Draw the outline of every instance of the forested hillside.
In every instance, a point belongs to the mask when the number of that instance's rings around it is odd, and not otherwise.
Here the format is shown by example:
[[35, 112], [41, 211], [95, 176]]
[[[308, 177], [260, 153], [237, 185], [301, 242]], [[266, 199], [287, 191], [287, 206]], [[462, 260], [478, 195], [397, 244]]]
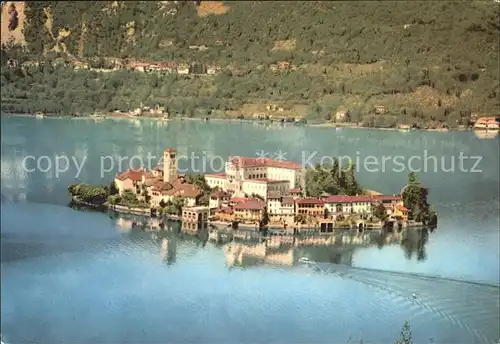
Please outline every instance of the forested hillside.
[[[69, 66], [49, 67], [42, 64], [29, 70], [2, 68], [2, 97], [11, 110], [30, 111], [38, 109], [65, 112], [84, 112], [136, 106], [142, 102], [186, 109], [258, 109], [260, 104], [276, 103], [286, 105], [311, 118], [328, 119], [338, 108], [345, 107], [351, 111], [351, 121], [363, 121], [366, 125], [390, 126], [396, 123], [430, 122], [454, 124], [465, 122], [470, 113], [491, 113], [500, 111], [499, 101], [499, 4], [492, 1], [456, 1], [278, 2], [109, 1], [81, 2], [38, 1], [24, 3], [24, 48], [5, 43], [2, 48], [2, 65], [10, 59], [43, 61], [60, 57], [83, 60], [99, 57], [135, 58], [140, 61], [156, 61], [197, 62], [222, 67], [222, 74], [200, 78], [189, 78], [176, 75], [159, 76], [123, 70], [116, 72], [75, 71]], [[287, 61], [297, 68], [279, 73], [270, 72], [269, 67], [281, 61]], [[381, 117], [371, 113], [374, 105], [384, 105], [387, 111]], [[191, 49], [196, 45], [205, 49]]]

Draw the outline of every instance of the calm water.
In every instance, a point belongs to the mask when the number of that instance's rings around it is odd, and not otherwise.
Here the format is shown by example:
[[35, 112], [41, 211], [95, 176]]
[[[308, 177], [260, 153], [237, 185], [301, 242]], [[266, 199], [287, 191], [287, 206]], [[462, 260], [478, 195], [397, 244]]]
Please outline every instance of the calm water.
[[[7, 343], [41, 342], [46, 343], [165, 343], [225, 343], [246, 342], [347, 343], [349, 338], [370, 343], [388, 343], [393, 341], [405, 319], [409, 320], [417, 343], [475, 343], [496, 342], [499, 337], [499, 139], [480, 139], [471, 133], [408, 133], [361, 130], [342, 130], [296, 127], [266, 127], [249, 124], [135, 121], [122, 120], [97, 123], [88, 120], [12, 118], [2, 117], [1, 189], [2, 261], [2, 333]], [[430, 189], [430, 201], [439, 211], [439, 227], [420, 245], [379, 244], [334, 246], [291, 250], [286, 247], [271, 255], [286, 257], [279, 260], [256, 258], [248, 244], [231, 247], [237, 262], [228, 260], [228, 246], [223, 247], [171, 232], [154, 234], [122, 229], [117, 219], [106, 214], [76, 211], [67, 207], [67, 185], [78, 182], [109, 183], [119, 166], [100, 175], [101, 156], [159, 155], [166, 146], [176, 147], [181, 154], [194, 153], [209, 162], [216, 156], [241, 155], [255, 156], [257, 151], [286, 153], [283, 158], [300, 162], [314, 154], [313, 162], [323, 156], [349, 156], [360, 159], [359, 179], [366, 187], [386, 193], [398, 193], [405, 182], [409, 171], [395, 172], [389, 160], [383, 172], [371, 172], [361, 166], [365, 157], [413, 156], [445, 158], [445, 169], [455, 157], [455, 172], [433, 171], [433, 167], [418, 176]], [[74, 156], [79, 164], [87, 156], [79, 177], [73, 162], [67, 172], [56, 175], [55, 171], [26, 173], [21, 160], [28, 155], [36, 157], [61, 155]], [[482, 156], [476, 173], [459, 171], [458, 164], [460, 154], [469, 157]], [[305, 265], [296, 261], [306, 255], [313, 263]], [[472, 170], [474, 159], [464, 163], [464, 169]], [[195, 167], [203, 168], [204, 163], [200, 158]], [[185, 161], [181, 161], [180, 168], [191, 166]], [[206, 163], [207, 170], [219, 165]], [[290, 257], [294, 263], [281, 263]], [[411, 167], [420, 167], [417, 160]]]

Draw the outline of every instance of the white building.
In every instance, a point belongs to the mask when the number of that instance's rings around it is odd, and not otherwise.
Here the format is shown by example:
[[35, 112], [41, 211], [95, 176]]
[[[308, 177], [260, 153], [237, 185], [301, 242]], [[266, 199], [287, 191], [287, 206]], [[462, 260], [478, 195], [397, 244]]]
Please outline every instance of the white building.
[[231, 157], [225, 166], [225, 173], [207, 174], [206, 181], [210, 187], [218, 187], [225, 191], [233, 192], [239, 195], [246, 194], [257, 194], [266, 199], [269, 192], [278, 191], [285, 193], [294, 188], [300, 187], [303, 179], [303, 169], [299, 164], [292, 162], [279, 161], [266, 158]]
[[332, 213], [347, 213], [366, 214], [370, 214], [372, 211], [372, 204], [374, 201], [372, 197], [367, 195], [353, 196], [339, 195], [335, 195], [324, 198], [325, 206], [328, 211]]
[[273, 192], [277, 192], [286, 193], [289, 191], [289, 182], [285, 180], [274, 180], [263, 178], [265, 179], [253, 179], [243, 180], [241, 190], [245, 195], [257, 195], [263, 198], [263, 199], [267, 199], [268, 194]]

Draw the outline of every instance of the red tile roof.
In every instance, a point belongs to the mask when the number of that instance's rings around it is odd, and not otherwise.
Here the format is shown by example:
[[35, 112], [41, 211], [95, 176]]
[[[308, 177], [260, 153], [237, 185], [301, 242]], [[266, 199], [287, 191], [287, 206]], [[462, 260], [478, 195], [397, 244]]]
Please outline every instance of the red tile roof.
[[293, 194], [301, 194], [302, 192], [303, 191], [299, 188], [292, 188], [291, 190], [290, 188], [290, 193]]
[[409, 210], [405, 207], [401, 205], [398, 205], [396, 208], [402, 211], [407, 211]]
[[345, 203], [362, 202], [366, 202], [371, 203], [373, 200], [371, 196], [365, 195], [356, 196], [338, 195], [332, 195], [334, 196], [329, 196], [322, 199], [327, 203]]
[[212, 198], [229, 198], [229, 194], [226, 192], [221, 190], [213, 192], [210, 196]]
[[162, 191], [162, 194], [172, 196], [177, 196], [184, 197], [195, 198], [201, 195], [202, 191], [194, 185], [190, 184], [182, 183], [184, 184], [174, 184], [172, 189]]
[[116, 178], [122, 181], [128, 179], [138, 182], [142, 180], [142, 177], [145, 173], [146, 172], [142, 169], [135, 170], [129, 169], [125, 171], [116, 175]]
[[229, 207], [220, 207], [222, 208], [218, 208], [213, 211], [216, 213], [222, 213], [231, 214], [233, 213], [233, 209]]
[[263, 201], [257, 200], [247, 200], [247, 201], [240, 203], [236, 204], [234, 207], [235, 210], [262, 210], [264, 209], [266, 205]]
[[230, 159], [231, 163], [237, 167], [243, 168], [256, 167], [270, 167], [292, 169], [300, 169], [303, 167], [295, 162], [289, 161], [280, 161], [268, 158], [257, 158], [243, 157], [237, 156]]
[[372, 196], [374, 200], [385, 201], [395, 201], [400, 200], [402, 199], [401, 195], [374, 195]]
[[213, 173], [211, 174], [206, 174], [205, 177], [220, 178], [225, 178], [228, 176], [224, 173]]
[[232, 197], [230, 200], [230, 202], [235, 203], [239, 203], [244, 202], [248, 200], [248, 198], [244, 197]]
[[171, 153], [171, 152], [175, 152], [177, 151], [173, 148], [167, 148], [163, 151]]
[[494, 117], [482, 117], [478, 119], [476, 123], [496, 123], [500, 117], [500, 116], [496, 116]]
[[320, 199], [311, 197], [306, 197], [308, 198], [301, 198], [296, 200], [295, 202], [298, 204], [312, 204], [323, 205], [324, 203], [324, 201]]

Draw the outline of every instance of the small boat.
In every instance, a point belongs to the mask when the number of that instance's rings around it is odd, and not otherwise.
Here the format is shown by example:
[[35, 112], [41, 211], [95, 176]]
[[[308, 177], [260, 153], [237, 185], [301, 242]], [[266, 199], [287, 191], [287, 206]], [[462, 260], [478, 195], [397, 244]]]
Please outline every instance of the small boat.
[[299, 261], [303, 263], [308, 263], [310, 262], [308, 258], [306, 257], [303, 257], [299, 258]]
[[37, 112], [36, 111], [35, 116], [37, 119], [42, 119], [44, 118], [44, 114], [41, 112]]

